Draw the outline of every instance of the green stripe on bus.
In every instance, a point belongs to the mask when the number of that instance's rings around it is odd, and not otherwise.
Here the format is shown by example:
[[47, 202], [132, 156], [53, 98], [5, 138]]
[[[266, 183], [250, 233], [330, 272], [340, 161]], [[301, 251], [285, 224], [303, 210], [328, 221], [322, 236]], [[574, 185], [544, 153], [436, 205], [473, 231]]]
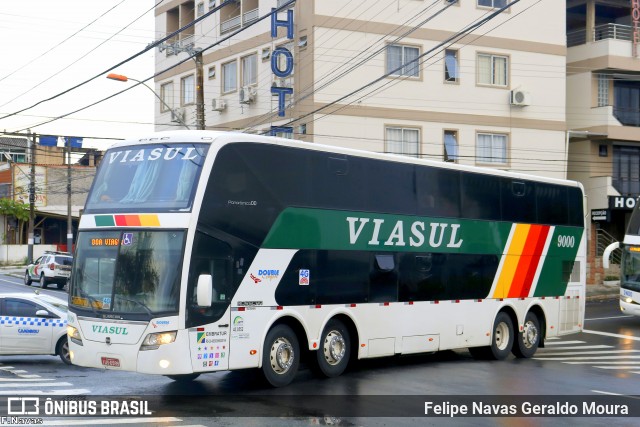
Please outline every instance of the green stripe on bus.
[[113, 216], [111, 215], [97, 215], [94, 217], [96, 226], [115, 226], [115, 221]]
[[287, 208], [280, 214], [263, 243], [264, 248], [280, 249], [289, 248], [304, 249], [414, 252], [467, 253], [501, 255], [503, 252], [513, 223], [504, 222], [397, 215], [302, 208]]

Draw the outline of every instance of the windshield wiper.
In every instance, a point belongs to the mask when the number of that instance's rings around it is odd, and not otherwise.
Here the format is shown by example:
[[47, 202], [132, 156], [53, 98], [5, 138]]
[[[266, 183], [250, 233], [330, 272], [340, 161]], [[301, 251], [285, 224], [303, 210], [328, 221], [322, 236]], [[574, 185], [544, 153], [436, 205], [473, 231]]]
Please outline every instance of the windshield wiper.
[[88, 294], [84, 291], [80, 289], [78, 289], [81, 297], [86, 298], [89, 300], [89, 306], [93, 312], [98, 318], [100, 315], [96, 309], [96, 305], [95, 307], [94, 304], [95, 302], [97, 306], [98, 305], [100, 304], [96, 299]]
[[150, 310], [148, 306], [141, 302], [136, 300], [125, 298], [119, 295], [116, 295], [116, 298], [120, 299], [124, 301], [131, 302], [139, 305], [143, 307], [147, 312], [150, 316], [153, 316], [153, 312]]

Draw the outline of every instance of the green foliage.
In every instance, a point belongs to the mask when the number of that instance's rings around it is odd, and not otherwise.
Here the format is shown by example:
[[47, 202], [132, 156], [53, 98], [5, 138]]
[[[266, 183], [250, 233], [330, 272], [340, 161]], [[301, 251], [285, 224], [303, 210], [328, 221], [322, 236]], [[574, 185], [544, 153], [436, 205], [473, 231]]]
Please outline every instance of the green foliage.
[[27, 204], [16, 202], [15, 200], [7, 198], [2, 198], [0, 201], [0, 214], [2, 215], [15, 217], [19, 221], [29, 221], [29, 205]]

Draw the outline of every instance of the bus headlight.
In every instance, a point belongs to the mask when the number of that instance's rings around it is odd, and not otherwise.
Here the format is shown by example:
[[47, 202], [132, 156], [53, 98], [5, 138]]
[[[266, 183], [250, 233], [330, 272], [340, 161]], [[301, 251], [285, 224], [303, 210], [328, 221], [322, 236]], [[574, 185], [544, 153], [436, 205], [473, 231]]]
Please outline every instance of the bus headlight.
[[152, 333], [147, 335], [144, 340], [141, 346], [140, 350], [150, 350], [157, 349], [160, 345], [173, 343], [176, 339], [177, 331], [170, 331], [172, 332]]
[[83, 344], [79, 331], [75, 327], [67, 325], [67, 334], [69, 339], [76, 344], [82, 346]]
[[625, 296], [621, 296], [621, 300], [626, 303], [632, 303], [633, 299], [631, 297]]

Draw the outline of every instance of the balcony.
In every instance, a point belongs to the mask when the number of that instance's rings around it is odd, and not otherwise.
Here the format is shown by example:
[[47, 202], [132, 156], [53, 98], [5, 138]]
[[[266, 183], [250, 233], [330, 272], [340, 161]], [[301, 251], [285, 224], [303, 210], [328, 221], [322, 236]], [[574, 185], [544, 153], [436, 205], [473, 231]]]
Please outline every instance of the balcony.
[[241, 17], [242, 16], [238, 15], [221, 23], [220, 27], [220, 31], [222, 35], [223, 34], [234, 30], [241, 27]]
[[[594, 26], [590, 31], [590, 36], [589, 40], [596, 42], [602, 40], [606, 40], [611, 39], [632, 42], [633, 26], [610, 23]], [[567, 32], [567, 47], [572, 47], [585, 44], [587, 43], [587, 31], [583, 29]]]
[[242, 19], [242, 25], [246, 25], [257, 20], [259, 17], [259, 9], [257, 8], [244, 13]]

